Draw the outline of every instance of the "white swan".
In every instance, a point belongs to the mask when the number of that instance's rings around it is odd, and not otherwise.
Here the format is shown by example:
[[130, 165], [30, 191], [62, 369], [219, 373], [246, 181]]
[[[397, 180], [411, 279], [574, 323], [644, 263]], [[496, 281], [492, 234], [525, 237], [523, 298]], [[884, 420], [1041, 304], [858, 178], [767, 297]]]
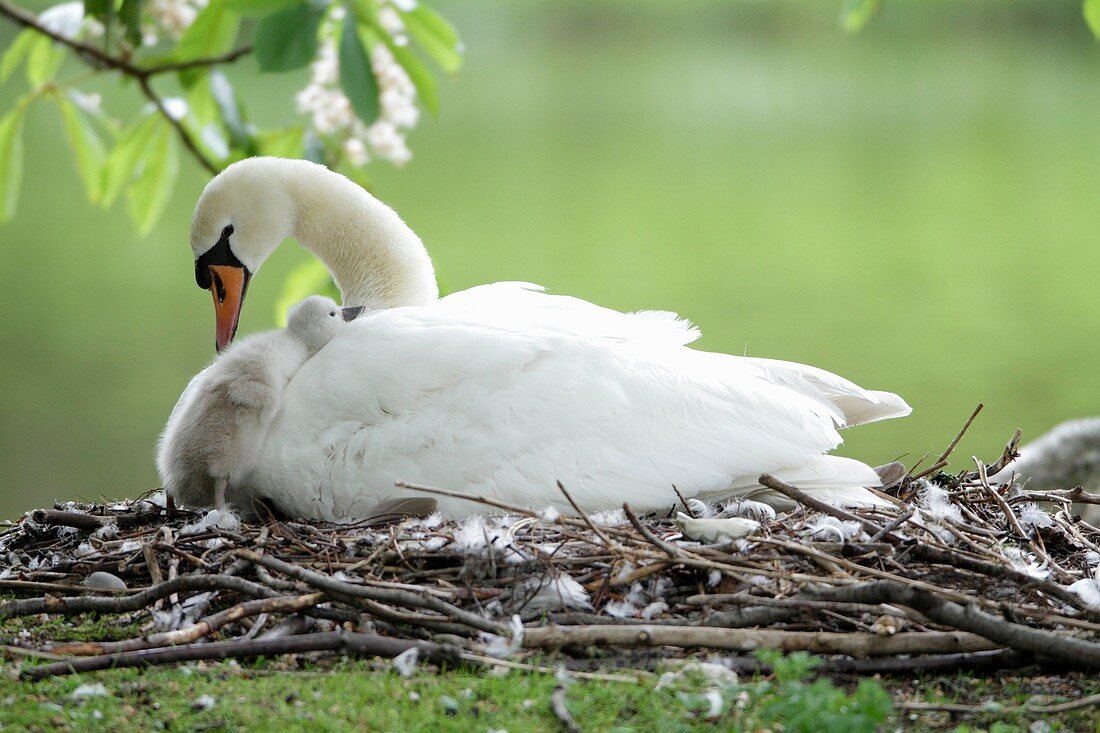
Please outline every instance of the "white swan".
[[[882, 501], [865, 488], [879, 485], [875, 471], [855, 460], [823, 455], [841, 442], [837, 428], [907, 415], [911, 408], [895, 394], [866, 390], [829, 372], [798, 364], [696, 351], [686, 346], [700, 335], [690, 324], [664, 311], [624, 314], [517, 282], [480, 286], [439, 299], [431, 262], [420, 240], [394, 211], [344, 177], [305, 161], [255, 157], [232, 165], [208, 184], [196, 208], [190, 233], [198, 283], [214, 293], [219, 349], [232, 339], [249, 279], [284, 238], [293, 237], [324, 261], [342, 294], [344, 305], [366, 311], [301, 368], [289, 384], [245, 488], [298, 518], [352, 520], [376, 501], [409, 492], [394, 487], [397, 481], [431, 484], [526, 506], [567, 508], [555, 482], [561, 480], [586, 510], [615, 508], [625, 501], [644, 511], [673, 505], [673, 484], [688, 497], [753, 496], [775, 501], [755, 480], [766, 471], [836, 503], [870, 504]], [[454, 516], [485, 509], [465, 500], [441, 500], [440, 509]]]
[[288, 382], [298, 369], [334, 336], [343, 323], [343, 315], [331, 299], [320, 296], [311, 296], [290, 310], [287, 328], [255, 335], [229, 347], [210, 365], [190, 381], [171, 413], [158, 445], [157, 466], [166, 494], [178, 503], [191, 508], [210, 506], [222, 510], [228, 486], [234, 489], [241, 479], [250, 474], [258, 458], [261, 444], [279, 407]]

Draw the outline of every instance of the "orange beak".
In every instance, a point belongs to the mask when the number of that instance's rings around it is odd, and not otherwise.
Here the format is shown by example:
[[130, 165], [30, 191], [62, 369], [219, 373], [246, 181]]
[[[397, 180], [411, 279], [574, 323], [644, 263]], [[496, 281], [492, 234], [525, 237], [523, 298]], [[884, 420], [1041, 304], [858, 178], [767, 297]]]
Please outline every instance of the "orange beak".
[[248, 282], [248, 273], [245, 268], [231, 265], [208, 265], [211, 278], [210, 290], [213, 296], [216, 319], [216, 350], [220, 352], [227, 347], [235, 336]]

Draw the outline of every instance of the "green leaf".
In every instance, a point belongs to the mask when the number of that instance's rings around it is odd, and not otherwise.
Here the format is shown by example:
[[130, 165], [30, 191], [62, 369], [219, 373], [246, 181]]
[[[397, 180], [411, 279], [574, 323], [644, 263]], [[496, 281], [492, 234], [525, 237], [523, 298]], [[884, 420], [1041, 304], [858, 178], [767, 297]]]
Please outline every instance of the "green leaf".
[[1084, 0], [1082, 8], [1082, 12], [1085, 20], [1088, 26], [1095, 38], [1100, 39], [1100, 0]]
[[461, 41], [455, 29], [449, 22], [422, 3], [419, 3], [412, 12], [402, 13], [402, 18], [409, 33], [431, 58], [445, 71], [451, 73], [455, 72], [463, 65]]
[[142, 37], [141, 22], [143, 11], [144, 0], [123, 0], [119, 12], [119, 18], [126, 30], [125, 35], [126, 40], [133, 46], [137, 46], [141, 43]]
[[281, 328], [286, 326], [286, 315], [289, 308], [310, 296], [316, 294], [326, 295], [340, 303], [341, 296], [324, 264], [319, 260], [312, 258], [294, 268], [287, 276], [275, 306], [275, 321]]
[[261, 132], [258, 136], [259, 151], [262, 155], [289, 158], [297, 158], [302, 154], [304, 130], [300, 124], [286, 128]]
[[104, 145], [93, 128], [90, 121], [76, 105], [65, 94], [58, 94], [57, 98], [69, 144], [74, 151], [78, 171], [83, 182], [90, 201], [97, 203], [100, 199], [102, 191], [103, 174], [106, 157]]
[[244, 110], [227, 78], [219, 70], [212, 70], [209, 81], [211, 95], [217, 107], [223, 123], [229, 133], [231, 146], [251, 154], [255, 153], [255, 146], [251, 132], [245, 120]]
[[197, 74], [191, 73], [197, 70], [187, 70], [186, 75], [189, 79], [186, 83], [182, 80], [185, 73], [181, 72], [181, 84], [184, 88], [184, 98], [187, 103], [190, 116], [194, 118], [197, 124], [204, 125], [218, 119], [219, 112], [211, 91], [209, 68], [204, 68]]
[[104, 24], [107, 25], [114, 8], [113, 0], [83, 0], [84, 15], [92, 17]]
[[54, 78], [64, 59], [65, 49], [56, 45], [48, 36], [37, 35], [31, 45], [26, 68], [28, 81], [31, 86], [36, 88], [42, 86]]
[[161, 215], [170, 197], [178, 171], [178, 154], [171, 128], [167, 122], [158, 118], [158, 124], [146, 153], [143, 157], [144, 164], [141, 174], [128, 190], [128, 209], [131, 219], [139, 233], [144, 236], [151, 230]]
[[24, 103], [18, 105], [0, 120], [0, 221], [10, 220], [15, 214], [19, 189], [22, 175], [23, 159], [22, 131], [25, 107]]
[[419, 98], [429, 113], [434, 116], [438, 115], [440, 107], [438, 92], [435, 80], [427, 66], [406, 46], [398, 46], [388, 34], [381, 33], [383, 40], [397, 61], [407, 73], [417, 92]]
[[258, 17], [282, 10], [300, 2], [302, 0], [225, 0], [226, 8], [242, 16], [251, 17]]
[[187, 61], [212, 57], [224, 54], [232, 50], [240, 25], [240, 16], [226, 8], [224, 0], [210, 0], [209, 4], [202, 10], [180, 40], [172, 56], [177, 61]]
[[132, 179], [137, 167], [148, 147], [153, 135], [162, 119], [158, 115], [148, 114], [122, 132], [118, 141], [107, 157], [102, 188], [101, 205], [105, 208], [111, 206], [126, 185]]
[[844, 0], [840, 14], [840, 24], [843, 30], [849, 33], [856, 33], [863, 29], [874, 15], [881, 9], [882, 0]]
[[325, 7], [309, 3], [302, 4], [266, 17], [258, 24], [255, 40], [255, 53], [260, 69], [264, 71], [284, 72], [304, 67], [313, 59], [317, 46], [318, 28], [324, 16]]
[[0, 83], [5, 82], [24, 60], [28, 55], [38, 35], [33, 29], [26, 29], [18, 34], [8, 49], [0, 60]]
[[380, 109], [378, 84], [373, 72], [369, 58], [357, 31], [357, 24], [352, 16], [345, 19], [339, 51], [340, 83], [357, 116], [368, 125], [377, 119]]

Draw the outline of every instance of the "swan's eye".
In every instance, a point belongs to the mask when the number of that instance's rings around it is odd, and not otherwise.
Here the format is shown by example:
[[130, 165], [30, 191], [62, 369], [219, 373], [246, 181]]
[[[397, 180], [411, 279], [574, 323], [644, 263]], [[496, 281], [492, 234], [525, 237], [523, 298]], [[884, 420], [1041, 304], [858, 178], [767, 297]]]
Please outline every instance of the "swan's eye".
[[234, 228], [232, 224], [225, 226], [221, 236], [226, 239], [233, 234]]

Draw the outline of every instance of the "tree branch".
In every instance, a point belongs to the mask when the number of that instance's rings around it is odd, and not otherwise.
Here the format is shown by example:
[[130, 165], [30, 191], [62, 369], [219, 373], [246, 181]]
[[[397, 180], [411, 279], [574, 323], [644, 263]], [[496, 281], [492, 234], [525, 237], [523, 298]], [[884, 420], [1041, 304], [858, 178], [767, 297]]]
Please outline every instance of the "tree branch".
[[172, 126], [187, 149], [203, 168], [215, 175], [220, 171], [220, 167], [206, 157], [182, 124], [169, 113], [162, 100], [151, 87], [150, 79], [157, 75], [233, 62], [251, 52], [251, 46], [238, 48], [220, 56], [168, 63], [146, 67], [135, 65], [127, 59], [112, 55], [94, 46], [56, 32], [42, 25], [34, 14], [4, 0], [0, 0], [0, 15], [7, 17], [15, 23], [44, 35], [72, 50], [93, 68], [115, 70], [136, 80], [143, 94], [153, 103], [157, 110]]

